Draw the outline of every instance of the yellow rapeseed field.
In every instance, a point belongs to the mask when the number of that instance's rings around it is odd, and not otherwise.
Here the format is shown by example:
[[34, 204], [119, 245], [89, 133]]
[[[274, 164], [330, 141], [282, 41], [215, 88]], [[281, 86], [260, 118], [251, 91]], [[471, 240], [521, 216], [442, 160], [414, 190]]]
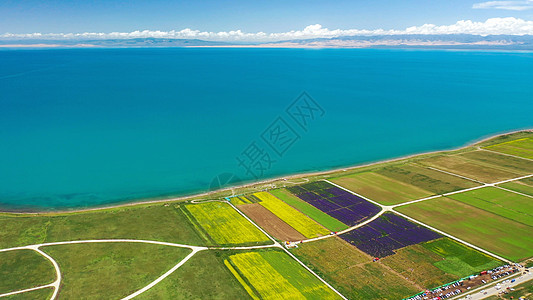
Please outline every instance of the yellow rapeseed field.
[[286, 203], [267, 192], [257, 192], [259, 193], [252, 194], [261, 200], [260, 204], [266, 208], [303, 235], [308, 238], [312, 238], [323, 235], [329, 234], [329, 231], [299, 211], [295, 209]]

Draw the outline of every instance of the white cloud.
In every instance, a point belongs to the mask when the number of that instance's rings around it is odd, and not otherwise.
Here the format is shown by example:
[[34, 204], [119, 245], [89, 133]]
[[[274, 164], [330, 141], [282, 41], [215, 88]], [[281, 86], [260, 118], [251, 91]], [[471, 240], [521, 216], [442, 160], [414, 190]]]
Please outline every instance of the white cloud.
[[5, 33], [0, 35], [1, 39], [105, 39], [154, 38], [197, 39], [216, 41], [275, 41], [295, 39], [324, 38], [343, 36], [365, 35], [426, 34], [434, 35], [439, 34], [453, 34], [496, 35], [504, 34], [509, 35], [533, 35], [533, 22], [513, 17], [506, 18], [492, 18], [482, 22], [476, 22], [469, 20], [462, 20], [450, 25], [425, 24], [420, 26], [409, 27], [402, 30], [392, 30], [377, 29], [373, 30], [357, 29], [328, 29], [319, 24], [310, 25], [301, 30], [295, 30], [278, 33], [267, 33], [263, 32], [247, 33], [240, 30], [217, 32], [210, 32], [195, 30], [187, 28], [182, 30], [160, 31], [145, 30], [141, 31], [101, 33], [40, 33], [18, 34]]
[[524, 0], [520, 1], [489, 1], [485, 2], [475, 3], [472, 8], [477, 9], [499, 9], [508, 10], [521, 11], [531, 9], [533, 9], [533, 0]]

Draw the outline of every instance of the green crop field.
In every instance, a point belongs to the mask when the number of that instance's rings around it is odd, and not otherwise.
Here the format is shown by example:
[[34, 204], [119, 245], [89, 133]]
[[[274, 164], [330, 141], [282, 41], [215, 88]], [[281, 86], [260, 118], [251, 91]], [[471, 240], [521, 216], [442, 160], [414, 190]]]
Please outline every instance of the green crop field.
[[326, 235], [331, 232], [326, 229], [305, 215], [271, 194], [267, 192], [258, 192], [253, 195], [261, 200], [260, 204], [266, 208], [303, 235], [308, 238], [318, 237], [316, 236]]
[[379, 262], [372, 262], [372, 258], [339, 238], [334, 237], [309, 243], [300, 244], [298, 248], [291, 251], [343, 294], [350, 299], [400, 299], [415, 294], [421, 290], [421, 286], [417, 286], [395, 271]]
[[[154, 204], [94, 211], [60, 214], [25, 215], [9, 214], [0, 215], [0, 247], [4, 248], [51, 242], [94, 239], [111, 239], [115, 238], [128, 239], [143, 239], [197, 245], [203, 245], [203, 241], [183, 213], [173, 205]], [[172, 228], [179, 228], [179, 230], [169, 230]]]
[[526, 225], [533, 226], [533, 199], [529, 197], [524, 196], [493, 187], [488, 187], [480, 189], [474, 190], [449, 196], [449, 198], [465, 203], [490, 212], [509, 219], [522, 223]]
[[525, 174], [522, 172], [512, 172], [495, 165], [490, 165], [486, 163], [478, 162], [461, 157], [461, 156], [456, 155], [454, 156], [438, 156], [426, 159], [420, 160], [419, 163], [449, 172], [487, 183], [492, 183], [519, 177]]
[[415, 186], [396, 180], [374, 172], [365, 172], [331, 179], [331, 181], [368, 198], [384, 205], [392, 205], [426, 197], [432, 195], [433, 193], [419, 188]]
[[6, 293], [19, 290], [31, 288], [48, 284], [53, 282], [56, 278], [56, 274], [51, 262], [34, 250], [14, 250], [16, 251], [0, 252], [0, 294]]
[[341, 298], [330, 289], [286, 254], [279, 251], [263, 251], [259, 252], [248, 252], [231, 255], [228, 260], [227, 266], [241, 282], [254, 299], [337, 299]]
[[45, 300], [50, 299], [55, 289], [51, 288], [42, 288], [44, 289], [40, 289], [28, 292], [13, 295], [1, 298], [3, 299], [1, 300]]
[[329, 230], [334, 232], [343, 230], [349, 227], [348, 226], [336, 219], [330, 216], [313, 206], [300, 199], [285, 189], [278, 189], [269, 191], [271, 194], [285, 202], [317, 222]]
[[532, 196], [533, 196], [533, 177], [528, 177], [530, 178], [522, 179], [522, 180], [505, 183], [500, 185], [501, 187], [505, 188], [525, 194]]
[[447, 273], [456, 275], [459, 278], [471, 275], [481, 271], [491, 269], [504, 264], [503, 262], [495, 259], [485, 254], [448, 238], [439, 239], [427, 242], [421, 244], [421, 246], [443, 258], [444, 259], [433, 264]]
[[430, 192], [433, 194], [443, 194], [445, 193], [478, 186], [479, 184], [462, 178], [427, 168], [428, 167], [415, 164], [404, 164], [400, 165], [397, 165], [386, 167], [375, 172], [380, 174]]
[[501, 169], [510, 171], [511, 172], [524, 175], [533, 173], [533, 161], [495, 153], [481, 150], [479, 151], [473, 151], [464, 153], [457, 155], [463, 158], [474, 161], [483, 165], [490, 167], [496, 166]]
[[41, 247], [41, 249], [55, 259], [59, 265], [62, 273], [62, 280], [58, 298], [63, 299], [120, 299], [144, 287], [170, 269], [191, 252], [189, 249], [151, 244], [131, 243], [89, 243], [84, 244], [58, 245]]
[[228, 204], [223, 202], [205, 202], [207, 203], [185, 205], [185, 208], [192, 216], [198, 225], [199, 229], [203, 230], [209, 239], [216, 244], [222, 245], [260, 243], [264, 244], [270, 242], [269, 238]]
[[421, 202], [411, 204], [397, 208], [398, 211], [466, 241], [514, 261], [520, 261], [533, 256], [533, 244], [532, 227], [494, 214], [467, 204], [448, 198], [437, 198]]
[[527, 137], [525, 138], [518, 139], [511, 141], [509, 141], [493, 145], [484, 148], [494, 151], [496, 151], [507, 154], [514, 155], [530, 159], [533, 159], [533, 137]]
[[201, 251], [196, 254], [185, 264], [155, 286], [134, 299], [171, 299], [175, 300], [198, 299], [245, 299], [249, 298], [248, 294], [238, 281], [224, 265], [222, 257], [227, 255], [221, 251]]

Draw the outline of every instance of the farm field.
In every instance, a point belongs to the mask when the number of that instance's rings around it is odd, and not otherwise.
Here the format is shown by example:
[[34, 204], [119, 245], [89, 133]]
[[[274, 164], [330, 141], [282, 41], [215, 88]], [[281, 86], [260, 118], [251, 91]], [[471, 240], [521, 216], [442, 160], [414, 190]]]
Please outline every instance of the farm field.
[[223, 257], [226, 257], [228, 251], [201, 251], [196, 254], [185, 264], [155, 286], [134, 299], [173, 299], [177, 300], [200, 299], [245, 299], [250, 298], [248, 294], [239, 282], [223, 263]]
[[420, 160], [419, 163], [428, 166], [463, 176], [486, 183], [492, 183], [519, 177], [525, 174], [522, 172], [514, 172], [507, 170], [495, 165], [469, 160], [457, 155], [452, 156], [448, 155], [449, 156], [438, 156], [426, 159]]
[[382, 209], [380, 207], [364, 199], [349, 192], [324, 181], [318, 181], [288, 188], [288, 190], [299, 198], [338, 220], [347, 225], [352, 226], [362, 222], [376, 214]]
[[305, 236], [279, 218], [263, 206], [258, 203], [250, 204], [238, 206], [240, 210], [272, 236], [279, 240], [284, 241], [296, 241], [305, 239]]
[[313, 206], [300, 199], [296, 196], [292, 194], [285, 188], [268, 191], [273, 195], [279, 199], [280, 199], [301, 212], [317, 222], [329, 230], [334, 232], [343, 230], [349, 227], [348, 226], [334, 218], [330, 216]]
[[463, 158], [474, 161], [481, 164], [489, 166], [497, 166], [502, 169], [517, 173], [523, 175], [525, 175], [533, 173], [533, 160], [529, 160], [510, 156], [481, 150], [464, 153], [457, 155]]
[[494, 214], [467, 204], [448, 198], [437, 198], [404, 206], [397, 208], [398, 211], [427, 224], [499, 255], [514, 261], [521, 261], [533, 256], [533, 238], [531, 234], [532, 227], [523, 224]]
[[530, 178], [522, 179], [522, 180], [505, 183], [500, 185], [502, 187], [528, 195], [533, 196], [533, 177], [528, 177]]
[[19, 294], [8, 296], [1, 298], [4, 300], [43, 300], [50, 299], [54, 291], [53, 288], [45, 288], [37, 290], [36, 290]]
[[378, 218], [363, 226], [344, 234], [340, 235], [341, 238], [371, 256], [380, 258], [395, 254], [394, 250], [407, 246], [435, 239], [440, 237], [440, 235], [426, 228], [413, 223], [399, 216], [392, 213], [385, 213]]
[[120, 299], [142, 288], [170, 269], [188, 254], [191, 253], [188, 249], [150, 244], [132, 243], [91, 243], [87, 244], [58, 245], [41, 247], [41, 249], [55, 259], [61, 268], [62, 276], [62, 282], [57, 299]]
[[271, 242], [268, 237], [231, 207], [229, 204], [221, 202], [207, 202], [205, 203], [185, 205], [183, 209], [189, 212], [200, 230], [204, 232], [206, 239], [215, 244], [222, 245], [245, 244], [263, 244]]
[[394, 179], [385, 176], [374, 172], [365, 172], [331, 179], [331, 181], [359, 194], [384, 205], [392, 205], [402, 203], [408, 201], [426, 197], [432, 195], [433, 193]]
[[14, 250], [16, 251], [0, 252], [0, 294], [8, 293], [13, 291], [45, 285], [53, 282], [57, 278], [52, 264], [45, 258], [43, 256], [32, 250]]
[[372, 258], [339, 238], [334, 237], [310, 243], [299, 244], [299, 248], [290, 250], [299, 258], [336, 288], [344, 295], [350, 299], [400, 299], [416, 293], [421, 290], [421, 287], [415, 285], [393, 270], [383, 264], [372, 262]]
[[449, 196], [449, 198], [465, 203], [509, 219], [531, 226], [533, 231], [533, 199], [529, 197], [492, 187], [487, 187], [480, 189], [474, 190]]
[[533, 159], [533, 137], [528, 137], [505, 142], [489, 146], [483, 147], [490, 150], [512, 155], [514, 155], [530, 159]]
[[[174, 205], [153, 204], [93, 211], [57, 214], [28, 215], [16, 214], [0, 214], [0, 248], [5, 248], [43, 243], [76, 240], [101, 239], [111, 239], [115, 238], [126, 239], [144, 239], [196, 245], [201, 245], [205, 243], [198, 234], [195, 229], [183, 213]], [[169, 228], [180, 228], [180, 230], [169, 230]]]
[[340, 297], [285, 253], [274, 250], [266, 250], [268, 251], [248, 252], [231, 255], [225, 263], [228, 268], [241, 282], [254, 299], [340, 299]]
[[298, 211], [286, 203], [267, 192], [259, 192], [254, 194], [254, 196], [261, 200], [260, 204], [307, 238], [311, 238], [329, 234], [329, 231], [302, 213]]
[[407, 164], [403, 164], [390, 166], [377, 170], [376, 172], [382, 175], [393, 179], [419, 188], [431, 192], [431, 194], [442, 194], [472, 187], [479, 186], [478, 183], [431, 169], [426, 166], [424, 166], [414, 163]]

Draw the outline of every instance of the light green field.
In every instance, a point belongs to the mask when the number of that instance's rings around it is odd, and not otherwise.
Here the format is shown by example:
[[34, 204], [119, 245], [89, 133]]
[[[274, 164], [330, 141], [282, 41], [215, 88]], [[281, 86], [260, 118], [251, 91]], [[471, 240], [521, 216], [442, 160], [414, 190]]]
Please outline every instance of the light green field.
[[269, 238], [228, 204], [224, 202], [208, 202], [204, 203], [186, 205], [185, 208], [192, 216], [198, 225], [199, 229], [203, 230], [209, 239], [216, 244], [221, 245], [244, 244], [261, 244], [270, 243]]
[[86, 244], [78, 244], [47, 246], [40, 248], [55, 259], [61, 268], [62, 280], [59, 292], [58, 299], [120, 299], [144, 287], [170, 269], [190, 253], [189, 249], [151, 244], [133, 243], [90, 243]]
[[421, 287], [415, 285], [410, 281], [406, 280], [404, 276], [385, 266], [381, 263], [372, 262], [372, 258], [339, 238], [335, 237], [308, 243], [300, 244], [298, 248], [291, 250], [295, 255], [314, 270], [329, 283], [337, 289], [345, 296], [350, 299], [401, 299], [417, 293], [421, 290]]
[[231, 264], [229, 268], [233, 267], [238, 273], [253, 299], [340, 299], [340, 297], [286, 254], [279, 251], [262, 251], [260, 252], [248, 252], [231, 255], [228, 260]]
[[415, 186], [396, 180], [374, 172], [365, 172], [331, 179], [331, 181], [370, 199], [385, 205], [392, 205], [426, 197], [434, 194], [433, 193], [419, 188]]
[[177, 300], [200, 299], [247, 299], [249, 296], [241, 285], [224, 265], [223, 260], [220, 256], [225, 256], [223, 252], [210, 250], [208, 251], [201, 251], [196, 254], [182, 266], [162, 281], [134, 299], [170, 299]]
[[1, 298], [3, 299], [1, 300], [46, 300], [50, 299], [55, 289], [51, 288], [45, 288], [28, 292], [13, 295]]
[[526, 225], [533, 226], [533, 198], [524, 196], [493, 187], [488, 187], [452, 195], [448, 197], [490, 212], [509, 219], [522, 223]]
[[412, 163], [410, 164], [403, 164], [386, 167], [377, 171], [376, 172], [388, 177], [419, 188], [423, 190], [429, 191], [433, 194], [442, 194], [472, 187], [480, 185], [478, 183], [431, 169], [417, 164]]
[[261, 200], [260, 204], [266, 208], [282, 220], [306, 237], [311, 238], [329, 234], [329, 231], [299, 211], [295, 209], [286, 203], [267, 192], [258, 192], [253, 195]]
[[467, 204], [448, 198], [441, 198], [443, 197], [416, 203], [397, 208], [398, 211], [423, 222], [429, 225], [504, 257], [514, 261], [520, 261], [533, 256], [533, 244], [532, 227], [494, 214]]
[[343, 230], [349, 227], [348, 226], [336, 219], [330, 216], [313, 206], [300, 199], [285, 189], [277, 189], [269, 191], [269, 192], [276, 197], [287, 203], [323, 226], [329, 230], [334, 232]]
[[443, 258], [443, 260], [434, 263], [435, 266], [447, 273], [458, 276], [456, 279], [472, 275], [481, 271], [491, 269], [504, 264], [503, 262], [495, 259], [483, 253], [466, 246], [448, 238], [439, 239], [427, 242], [421, 244], [421, 246]]
[[[205, 243], [183, 213], [174, 205], [165, 206], [161, 204], [154, 204], [85, 212], [62, 214], [25, 215], [0, 215], [0, 248], [4, 248], [51, 242], [94, 239], [141, 239], [162, 241], [195, 245], [201, 245]], [[173, 228], [179, 228], [179, 230], [169, 230]]]
[[512, 190], [525, 194], [532, 196], [533, 196], [533, 177], [528, 177], [530, 178], [522, 179], [522, 180], [505, 183], [500, 185], [502, 187]]
[[523, 138], [511, 141], [509, 141], [489, 146], [485, 147], [487, 149], [504, 153], [518, 156], [530, 159], [533, 159], [533, 138], [529, 137], [530, 138]]
[[31, 288], [48, 284], [54, 282], [56, 275], [54, 268], [50, 261], [35, 251], [31, 250], [14, 250], [16, 251], [0, 252], [0, 294]]
[[453, 156], [438, 156], [421, 160], [418, 163], [463, 176], [486, 183], [492, 183], [519, 177], [525, 174], [522, 172], [512, 172], [504, 168], [502, 168], [496, 165], [491, 165], [467, 159], [457, 155]]

